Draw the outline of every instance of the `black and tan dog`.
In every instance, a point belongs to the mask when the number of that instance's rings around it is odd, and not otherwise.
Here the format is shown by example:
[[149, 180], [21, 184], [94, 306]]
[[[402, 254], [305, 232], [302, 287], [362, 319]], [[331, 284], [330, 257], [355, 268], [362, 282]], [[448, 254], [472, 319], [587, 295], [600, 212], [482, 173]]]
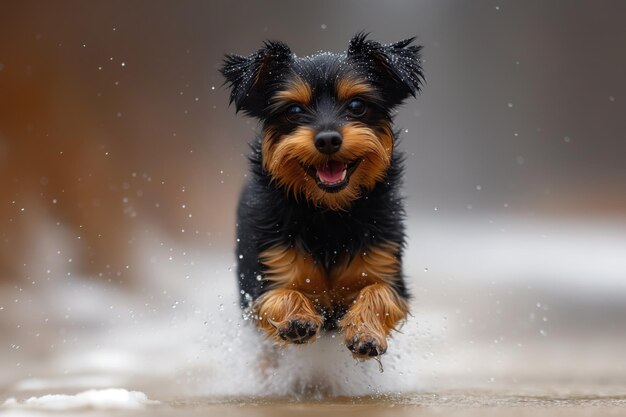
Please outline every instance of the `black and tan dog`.
[[358, 358], [376, 357], [386, 352], [388, 335], [408, 314], [408, 294], [403, 279], [401, 259], [404, 245], [403, 204], [399, 190], [402, 171], [402, 157], [395, 147], [398, 134], [392, 129], [392, 111], [407, 98], [419, 92], [423, 79], [419, 46], [412, 45], [413, 37], [387, 46], [371, 40], [359, 33], [350, 42], [347, 52], [342, 54], [322, 53], [306, 57], [296, 57], [284, 43], [267, 41], [263, 48], [248, 56], [227, 55], [221, 71], [229, 84], [236, 109], [262, 121], [262, 134], [252, 143], [251, 172], [239, 203], [237, 233], [238, 274], [243, 308], [250, 312], [257, 325], [279, 344], [309, 342], [323, 330], [341, 330], [347, 346]]

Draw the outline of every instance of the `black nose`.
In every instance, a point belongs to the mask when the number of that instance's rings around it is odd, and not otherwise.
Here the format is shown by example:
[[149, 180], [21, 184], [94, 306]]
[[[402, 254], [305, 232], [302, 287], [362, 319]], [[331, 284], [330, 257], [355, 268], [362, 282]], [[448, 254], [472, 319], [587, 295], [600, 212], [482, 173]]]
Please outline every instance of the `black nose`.
[[342, 137], [338, 132], [334, 131], [322, 131], [317, 134], [315, 138], [315, 146], [319, 152], [330, 155], [336, 152], [340, 149], [342, 142]]

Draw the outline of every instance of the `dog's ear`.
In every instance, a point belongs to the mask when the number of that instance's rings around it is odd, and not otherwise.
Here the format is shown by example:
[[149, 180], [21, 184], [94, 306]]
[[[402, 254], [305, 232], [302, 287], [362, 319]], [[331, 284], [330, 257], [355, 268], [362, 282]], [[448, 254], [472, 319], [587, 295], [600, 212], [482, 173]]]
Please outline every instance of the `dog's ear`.
[[424, 80], [421, 58], [422, 45], [411, 45], [415, 38], [411, 38], [387, 45], [382, 45], [378, 42], [367, 39], [367, 33], [359, 33], [351, 39], [347, 53], [348, 58], [364, 66], [368, 73], [373, 73], [375, 79], [380, 85], [383, 96], [391, 107], [399, 104], [410, 95], [415, 96], [420, 90]]
[[293, 60], [293, 55], [289, 47], [282, 42], [266, 41], [264, 47], [246, 57], [233, 54], [226, 54], [220, 71], [226, 79], [225, 83], [229, 85], [231, 91], [230, 98], [230, 104], [235, 103], [236, 111], [242, 111], [251, 116], [260, 117], [264, 110], [273, 85], [280, 83], [284, 78], [286, 74], [285, 70]]

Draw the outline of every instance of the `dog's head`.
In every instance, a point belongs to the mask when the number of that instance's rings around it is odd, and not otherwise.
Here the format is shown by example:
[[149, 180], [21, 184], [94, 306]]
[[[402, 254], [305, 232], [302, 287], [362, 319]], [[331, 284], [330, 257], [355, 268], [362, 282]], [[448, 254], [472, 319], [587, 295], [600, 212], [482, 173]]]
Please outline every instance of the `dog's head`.
[[318, 205], [334, 210], [347, 210], [353, 201], [361, 196], [362, 190], [371, 190], [377, 182], [384, 180], [391, 161], [394, 143], [394, 136], [391, 125], [391, 111], [411, 95], [415, 96], [420, 89], [423, 79], [420, 57], [421, 46], [411, 45], [413, 38], [386, 45], [367, 39], [365, 34], [358, 34], [350, 42], [347, 52], [343, 54], [321, 53], [306, 57], [296, 57], [285, 44], [278, 42], [266, 42], [264, 47], [250, 56], [227, 55], [221, 70], [231, 88], [230, 100], [238, 110], [263, 121], [262, 146], [263, 167], [273, 180], [297, 198], [303, 197]]

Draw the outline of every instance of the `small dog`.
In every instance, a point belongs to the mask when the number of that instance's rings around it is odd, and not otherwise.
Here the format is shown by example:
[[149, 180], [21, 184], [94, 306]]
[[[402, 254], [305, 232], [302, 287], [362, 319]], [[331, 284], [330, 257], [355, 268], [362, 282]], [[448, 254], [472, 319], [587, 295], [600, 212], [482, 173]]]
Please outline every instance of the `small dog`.
[[361, 32], [351, 39], [348, 50], [344, 54], [323, 53], [299, 58], [282, 42], [266, 42], [263, 48], [246, 57], [228, 53], [220, 70], [230, 88], [230, 101], [239, 110], [262, 121], [262, 133], [252, 144], [251, 172], [239, 202], [237, 232], [238, 274], [242, 306], [262, 330], [278, 344], [302, 344], [313, 340], [323, 330], [341, 330], [348, 348], [356, 358], [368, 359], [385, 353], [389, 334], [408, 314], [408, 293], [403, 278], [401, 259], [405, 242], [403, 201], [399, 191], [402, 172], [402, 156], [395, 146], [398, 136], [392, 127], [392, 111], [411, 95], [416, 96], [424, 81], [420, 56], [421, 46], [411, 45], [415, 37], [385, 46], [368, 38]]

